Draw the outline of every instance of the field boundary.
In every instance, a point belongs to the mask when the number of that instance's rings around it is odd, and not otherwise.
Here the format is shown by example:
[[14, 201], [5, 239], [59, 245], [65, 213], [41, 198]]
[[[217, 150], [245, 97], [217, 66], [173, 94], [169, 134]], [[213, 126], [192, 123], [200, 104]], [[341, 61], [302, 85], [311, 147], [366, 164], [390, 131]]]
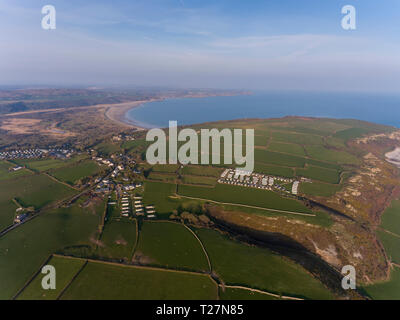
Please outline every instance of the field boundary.
[[235, 285], [221, 285], [220, 283], [219, 287], [224, 288], [241, 289], [249, 291], [267, 295], [281, 299], [294, 300], [305, 300], [301, 298], [287, 296], [275, 294], [270, 292], [243, 286]]
[[230, 205], [244, 207], [255, 209], [258, 209], [266, 211], [270, 211], [289, 214], [305, 216], [311, 216], [316, 217], [317, 215], [316, 214], [312, 214], [296, 212], [289, 211], [276, 209], [266, 208], [255, 206], [240, 204], [234, 203], [230, 203], [215, 201], [210, 199], [206, 199], [193, 197], [185, 196], [178, 194], [176, 195], [178, 196], [190, 199], [204, 201], [225, 205]]
[[[60, 292], [56, 299], [56, 300], [60, 300], [60, 299], [62, 296], [66, 291], [72, 284], [79, 275], [81, 273], [88, 263], [88, 260], [86, 260], [82, 266], [72, 278]], [[66, 257], [70, 259], [72, 258], [68, 257]]]
[[36, 277], [40, 274], [43, 267], [44, 266], [50, 261], [53, 256], [54, 255], [50, 255], [50, 256], [46, 258], [46, 260], [42, 263], [38, 269], [32, 276], [24, 285], [11, 299], [11, 300], [15, 300], [17, 299], [19, 295], [21, 295], [24, 290], [29, 286]]

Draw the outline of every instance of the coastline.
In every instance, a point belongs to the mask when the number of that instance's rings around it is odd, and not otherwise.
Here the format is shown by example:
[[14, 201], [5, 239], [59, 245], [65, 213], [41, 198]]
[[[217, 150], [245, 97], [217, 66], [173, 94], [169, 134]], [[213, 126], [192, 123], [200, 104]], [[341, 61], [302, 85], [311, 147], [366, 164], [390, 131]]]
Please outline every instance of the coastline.
[[107, 106], [109, 107], [104, 111], [104, 116], [108, 119], [119, 124], [120, 125], [138, 130], [147, 130], [147, 128], [142, 127], [130, 120], [126, 117], [126, 113], [130, 110], [134, 108], [138, 107], [143, 104], [149, 102], [158, 101], [162, 99], [151, 99], [149, 100], [142, 100], [130, 102], [115, 104]]
[[395, 149], [385, 154], [386, 160], [391, 163], [395, 165], [399, 168], [400, 168], [400, 147], [396, 147]]
[[106, 118], [119, 124], [126, 127], [132, 128], [138, 130], [148, 130], [148, 127], [141, 126], [139, 122], [135, 122], [134, 119], [131, 119], [126, 116], [129, 110], [136, 108], [150, 102], [163, 101], [167, 99], [194, 98], [200, 98], [220, 96], [231, 96], [251, 94], [252, 93], [245, 92], [243, 93], [239, 93], [231, 94], [227, 93], [221, 94], [194, 94], [183, 96], [172, 97], [172, 96], [156, 98], [145, 100], [136, 101], [120, 103], [111, 105], [110, 104], [103, 114]]

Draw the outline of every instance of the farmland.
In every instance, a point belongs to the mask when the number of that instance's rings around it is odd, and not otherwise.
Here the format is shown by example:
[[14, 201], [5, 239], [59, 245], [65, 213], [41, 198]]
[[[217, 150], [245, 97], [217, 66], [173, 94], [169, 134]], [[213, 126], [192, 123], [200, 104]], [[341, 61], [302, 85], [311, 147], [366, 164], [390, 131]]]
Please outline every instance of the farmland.
[[146, 264], [191, 270], [206, 271], [208, 267], [206, 258], [199, 243], [190, 231], [183, 226], [179, 224], [168, 222], [152, 222], [148, 221], [143, 224], [140, 233], [138, 246], [135, 253], [135, 260], [141, 263]]
[[132, 257], [133, 251], [136, 241], [136, 223], [129, 221], [109, 221], [105, 226], [98, 245], [96, 253], [97, 256], [114, 260], [125, 261], [130, 262]]
[[379, 283], [364, 287], [365, 290], [370, 297], [377, 300], [400, 300], [400, 268], [396, 267], [392, 271], [390, 281], [388, 281]]
[[19, 177], [28, 175], [32, 174], [32, 173], [24, 169], [21, 169], [17, 171], [12, 170], [10, 171], [9, 169], [14, 167], [12, 164], [5, 161], [0, 161], [0, 181], [4, 180], [13, 179]]
[[72, 166], [65, 167], [55, 170], [50, 170], [50, 174], [61, 181], [65, 182], [72, 185], [76, 183], [79, 180], [86, 177], [91, 176], [99, 172], [100, 168], [95, 162], [91, 161], [84, 161]]
[[312, 298], [332, 298], [332, 295], [316, 280], [311, 277], [305, 270], [293, 263], [267, 250], [240, 243], [229, 239], [225, 236], [215, 231], [201, 229], [196, 231], [210, 256], [212, 266], [214, 271], [223, 279], [225, 284], [240, 285], [268, 291], [273, 293]]
[[61, 299], [101, 299], [135, 299], [139, 300], [154, 299], [164, 300], [165, 299], [187, 300], [196, 299], [216, 299], [218, 295], [216, 285], [209, 277], [205, 275], [185, 273], [153, 269], [144, 269], [133, 267], [94, 262], [89, 262], [79, 275], [62, 296]]
[[56, 270], [56, 290], [44, 290], [42, 287], [41, 282], [44, 276], [40, 272], [36, 276], [22, 292], [17, 298], [20, 300], [55, 300], [60, 295], [62, 291], [70, 282], [73, 278], [85, 264], [85, 261], [80, 259], [73, 259], [60, 256], [52, 256], [50, 260], [46, 264], [53, 266]]

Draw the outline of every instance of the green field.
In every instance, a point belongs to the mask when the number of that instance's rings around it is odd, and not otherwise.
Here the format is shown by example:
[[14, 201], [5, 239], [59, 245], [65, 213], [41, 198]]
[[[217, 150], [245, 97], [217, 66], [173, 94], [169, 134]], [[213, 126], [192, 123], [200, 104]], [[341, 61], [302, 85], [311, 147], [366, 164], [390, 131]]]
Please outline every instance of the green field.
[[383, 231], [378, 230], [377, 233], [378, 237], [381, 241], [389, 258], [390, 259], [394, 262], [400, 264], [400, 237], [393, 235]]
[[278, 131], [271, 131], [270, 135], [271, 135], [272, 139], [276, 141], [293, 143], [294, 142], [298, 144], [305, 145], [322, 145], [323, 143], [322, 137], [317, 135], [288, 132]]
[[94, 175], [100, 171], [100, 167], [95, 162], [91, 161], [84, 161], [75, 165], [61, 168], [56, 170], [50, 170], [50, 174], [59, 180], [67, 183], [72, 185], [76, 183], [80, 179]]
[[4, 161], [0, 161], [0, 181], [9, 179], [13, 179], [19, 177], [29, 175], [33, 174], [32, 173], [25, 169], [21, 169], [17, 171], [9, 171], [9, 169], [15, 167], [15, 165], [13, 165]]
[[379, 283], [372, 285], [364, 287], [364, 288], [368, 295], [374, 299], [379, 300], [400, 300], [400, 268], [396, 267], [391, 271], [391, 277], [390, 281]]
[[338, 184], [340, 181], [340, 172], [338, 171], [325, 168], [323, 168], [312, 166], [308, 166], [304, 169], [300, 168], [296, 169], [296, 175], [304, 177], [309, 178], [320, 181], [334, 184]]
[[167, 222], [156, 222], [144, 221], [140, 233], [138, 246], [135, 253], [135, 258], [141, 262], [153, 265], [164, 266], [172, 268], [181, 268], [191, 270], [208, 271], [208, 264], [205, 255], [198, 241], [193, 234], [182, 225], [177, 223]]
[[34, 274], [50, 255], [68, 246], [81, 245], [92, 245], [91, 239], [96, 238], [98, 226], [100, 220], [101, 212], [96, 215], [86, 209], [80, 208], [77, 204], [71, 207], [59, 209], [44, 213], [3, 236], [0, 242], [0, 273], [2, 277], [0, 284], [0, 299], [9, 299], [13, 297]]
[[0, 230], [2, 230], [10, 225], [12, 225], [15, 216], [16, 210], [18, 207], [10, 200], [5, 200], [5, 199], [0, 202], [0, 209], [1, 207], [0, 214]]
[[146, 181], [144, 185], [145, 192], [143, 198], [143, 203], [146, 205], [152, 205], [156, 206], [157, 213], [169, 214], [175, 209], [177, 205], [177, 201], [173, 199], [168, 198], [175, 193], [176, 184], [171, 184], [167, 183]]
[[292, 168], [275, 166], [257, 162], [255, 165], [254, 171], [258, 173], [260, 173], [278, 176], [291, 178], [294, 177], [294, 173]]
[[45, 290], [42, 288], [41, 281], [45, 275], [40, 273], [36, 276], [17, 298], [20, 300], [55, 300], [78, 272], [83, 266], [86, 260], [76, 259], [72, 259], [60, 256], [53, 256], [47, 264], [55, 267], [56, 271], [56, 289]]
[[215, 186], [217, 182], [217, 179], [215, 178], [203, 176], [193, 176], [186, 175], [182, 176], [182, 183], [187, 184], [200, 185], [211, 186]]
[[69, 159], [64, 160], [58, 159], [30, 159], [18, 160], [14, 160], [14, 162], [26, 167], [34, 171], [40, 172], [47, 171], [51, 169], [55, 169], [70, 165], [78, 161], [84, 157], [82, 156], [76, 156]]
[[182, 173], [185, 175], [191, 175], [204, 176], [215, 177], [219, 177], [223, 170], [219, 168], [208, 166], [196, 166], [191, 165], [187, 166], [184, 166]]
[[129, 221], [109, 221], [105, 226], [97, 249], [96, 254], [97, 255], [104, 258], [122, 260], [120, 261], [130, 262], [132, 257], [133, 251], [136, 241], [136, 223]]
[[280, 256], [273, 253], [267, 249], [251, 246], [232, 240], [216, 231], [205, 229], [200, 229], [195, 232], [197, 232], [205, 247], [210, 257], [213, 270], [226, 284], [235, 285], [240, 285], [268, 291], [277, 294], [315, 299], [328, 299], [333, 298], [332, 294], [317, 280], [310, 275], [301, 267]]
[[163, 173], [151, 172], [149, 176], [148, 175], [148, 179], [152, 180], [165, 182], [168, 183], [176, 183], [177, 178], [176, 174], [168, 173]]
[[301, 157], [282, 153], [259, 149], [255, 149], [254, 154], [256, 163], [262, 163], [290, 167], [300, 167], [298, 168], [304, 167], [305, 163], [306, 163], [306, 159]]
[[178, 185], [178, 194], [180, 195], [204, 199], [233, 204], [240, 204], [259, 207], [266, 208], [290, 211], [305, 213], [310, 213], [311, 211], [304, 205], [301, 202], [291, 199], [284, 198], [275, 192], [271, 191], [223, 184], [217, 184], [215, 188], [203, 187], [184, 185]]
[[303, 147], [300, 145], [292, 143], [281, 143], [272, 141], [268, 146], [268, 150], [273, 151], [287, 153], [301, 156], [305, 156], [305, 152]]
[[355, 156], [347, 152], [337, 150], [333, 149], [328, 149], [323, 146], [309, 145], [311, 146], [306, 146], [306, 150], [308, 155], [312, 158], [318, 160], [338, 163], [341, 164], [350, 164], [356, 165], [360, 164], [360, 160]]
[[300, 183], [299, 187], [299, 191], [307, 195], [311, 195], [328, 197], [333, 195], [337, 192], [342, 188], [342, 186], [337, 184], [330, 184], [319, 182], [315, 182], [315, 181], [311, 183]]
[[169, 165], [171, 164], [165, 164], [163, 165], [157, 164], [152, 167], [153, 171], [157, 172], [168, 173], [174, 173], [178, 170], [179, 166], [180, 165], [175, 164]]
[[36, 209], [40, 208], [54, 201], [72, 196], [76, 191], [62, 184], [56, 182], [44, 175], [35, 174], [29, 176], [7, 181], [0, 181], [0, 204], [15, 198], [25, 207], [33, 206]]
[[216, 285], [207, 275], [194, 274], [170, 271], [164, 271], [152, 269], [143, 269], [135, 267], [113, 265], [109, 264], [93, 262], [89, 262], [87, 265], [63, 295], [61, 299], [76, 299], [80, 300], [97, 299], [108, 299], [112, 300], [117, 299], [147, 300], [151, 299], [158, 300], [189, 300], [198, 299], [202, 300], [217, 299], [218, 294]]
[[381, 227], [387, 230], [397, 234], [400, 235], [400, 200], [396, 200], [391, 203], [391, 204], [389, 208], [387, 208], [382, 216], [381, 221]]

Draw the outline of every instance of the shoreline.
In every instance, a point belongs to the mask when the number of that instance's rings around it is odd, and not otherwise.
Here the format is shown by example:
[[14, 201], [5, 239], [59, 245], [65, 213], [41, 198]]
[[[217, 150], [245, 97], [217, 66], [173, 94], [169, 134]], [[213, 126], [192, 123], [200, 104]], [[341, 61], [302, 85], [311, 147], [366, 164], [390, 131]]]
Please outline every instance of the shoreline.
[[395, 165], [399, 168], [400, 168], [400, 147], [396, 147], [395, 149], [385, 154], [386, 160], [387, 161]]
[[222, 94], [208, 95], [196, 94], [184, 96], [170, 97], [163, 97], [137, 101], [127, 102], [109, 105], [105, 112], [104, 111], [104, 116], [108, 119], [126, 127], [134, 128], [139, 131], [147, 130], [151, 129], [148, 127], [140, 126], [140, 122], [136, 122], [126, 116], [129, 110], [139, 107], [147, 103], [158, 101], [163, 101], [168, 99], [201, 98], [223, 96], [233, 96], [247, 94], [251, 93], [238, 93], [236, 94]]

